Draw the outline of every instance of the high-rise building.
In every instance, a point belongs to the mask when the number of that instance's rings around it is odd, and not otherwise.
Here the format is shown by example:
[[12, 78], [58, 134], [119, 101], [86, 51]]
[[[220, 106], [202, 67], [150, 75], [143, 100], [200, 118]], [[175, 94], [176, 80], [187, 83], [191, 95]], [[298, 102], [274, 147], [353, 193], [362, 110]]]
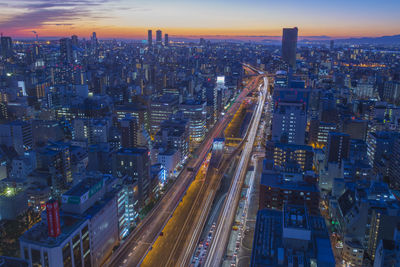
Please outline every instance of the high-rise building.
[[1, 36], [1, 55], [5, 58], [11, 56], [13, 51], [12, 42], [12, 41], [11, 37], [9, 37]]
[[154, 139], [154, 143], [155, 147], [162, 148], [160, 149], [164, 150], [174, 149], [180, 152], [181, 157], [179, 161], [184, 162], [189, 152], [189, 125], [186, 120], [174, 119], [170, 119], [172, 120], [167, 120], [163, 122], [160, 126], [160, 131], [155, 135]]
[[305, 141], [305, 136], [307, 120], [306, 105], [304, 102], [294, 102], [278, 101], [275, 105], [273, 116], [272, 125], [272, 141], [292, 144], [303, 145]]
[[156, 33], [156, 43], [157, 45], [161, 45], [162, 43], [162, 32], [161, 30], [157, 30]]
[[78, 46], [78, 36], [76, 35], [72, 35], [71, 37], [72, 45], [74, 46]]
[[151, 190], [150, 185], [150, 165], [149, 150], [145, 148], [122, 148], [115, 153], [113, 157], [113, 174], [118, 177], [122, 177], [126, 175], [132, 177], [134, 181], [137, 181], [138, 187], [139, 201], [142, 205], [149, 196]]
[[298, 28], [296, 27], [294, 28], [284, 28], [283, 30], [282, 43], [282, 58], [290, 67], [295, 68], [296, 62], [296, 52], [297, 44], [298, 32]]
[[199, 101], [187, 100], [180, 105], [180, 109], [183, 113], [184, 118], [189, 121], [189, 129], [190, 133], [191, 147], [195, 143], [199, 143], [204, 139], [206, 131], [206, 103]]
[[156, 134], [160, 130], [160, 126], [162, 122], [171, 118], [171, 116], [177, 112], [178, 108], [179, 98], [174, 95], [169, 94], [165, 94], [160, 97], [152, 99], [150, 106], [151, 111], [150, 126], [151, 130], [151, 134]]
[[97, 52], [98, 45], [98, 41], [97, 37], [96, 32], [93, 32], [91, 38], [91, 50], [92, 54], [96, 54]]
[[120, 121], [121, 142], [121, 146], [127, 148], [135, 147], [138, 146], [139, 125], [138, 124], [136, 118], [124, 118], [124, 119]]
[[168, 46], [169, 44], [169, 36], [170, 35], [166, 34], [164, 36], [164, 42], [165, 46]]
[[303, 171], [308, 171], [312, 170], [314, 152], [311, 146], [304, 145], [288, 144], [270, 141], [266, 144], [266, 159], [271, 160], [273, 163], [275, 169], [284, 170], [290, 170], [290, 172]]
[[64, 39], [60, 39], [60, 56], [63, 63], [71, 63], [73, 58], [73, 54], [72, 43], [71, 39], [67, 38], [62, 38]]
[[148, 30], [148, 46], [152, 46], [152, 30]]
[[[124, 188], [120, 186], [110, 187], [106, 186], [117, 182], [115, 178], [109, 175], [96, 175], [87, 178], [63, 194], [61, 198], [61, 212], [58, 217], [57, 201], [47, 205], [47, 220], [42, 220], [23, 234], [20, 239], [20, 245], [21, 257], [29, 261], [29, 266], [102, 266], [111, 253], [113, 249], [119, 242], [127, 231], [128, 226], [125, 222], [125, 205]], [[50, 233], [59, 231], [59, 236]], [[59, 218], [58, 223], [55, 221]]]
[[33, 144], [32, 127], [31, 123], [23, 121], [15, 121], [5, 124], [0, 124], [0, 144], [3, 144], [9, 147], [13, 147], [19, 155], [23, 155], [25, 151], [31, 149]]
[[341, 165], [343, 159], [348, 159], [349, 157], [350, 145], [350, 136], [347, 134], [335, 132], [330, 132], [328, 136], [328, 142], [327, 157], [327, 162], [332, 163], [336, 163], [340, 165]]
[[[369, 164], [372, 166], [375, 173], [379, 173], [383, 175], [389, 175], [390, 165], [391, 158], [393, 158], [392, 153], [395, 146], [396, 148], [396, 141], [399, 137], [399, 133], [391, 132], [379, 131], [377, 132], [372, 132], [368, 134], [367, 139], [367, 153]], [[396, 154], [393, 155], [396, 156]]]

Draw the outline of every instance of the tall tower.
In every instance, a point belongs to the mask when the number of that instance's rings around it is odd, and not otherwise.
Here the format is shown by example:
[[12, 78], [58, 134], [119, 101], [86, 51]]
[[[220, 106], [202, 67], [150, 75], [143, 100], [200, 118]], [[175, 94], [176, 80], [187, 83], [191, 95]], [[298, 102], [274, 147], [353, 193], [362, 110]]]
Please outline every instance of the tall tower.
[[91, 50], [92, 54], [96, 54], [97, 50], [98, 42], [96, 32], [93, 32], [91, 38]]
[[298, 28], [296, 27], [294, 28], [285, 28], [283, 29], [282, 42], [282, 58], [290, 67], [295, 68], [296, 62], [296, 53], [298, 34]]
[[165, 34], [164, 41], [165, 46], [168, 46], [169, 44], [169, 38], [168, 34]]
[[6, 37], [1, 35], [1, 51], [2, 55], [4, 58], [8, 57], [12, 55], [13, 48], [12, 47], [12, 41], [11, 37]]
[[72, 43], [71, 39], [67, 38], [62, 38], [64, 39], [60, 39], [60, 51], [61, 59], [63, 62], [64, 63], [71, 63], [72, 61], [72, 52], [73, 54], [72, 47]]
[[152, 46], [152, 30], [148, 30], [148, 46]]
[[157, 45], [161, 45], [162, 43], [162, 32], [161, 30], [157, 30], [156, 33], [156, 43]]

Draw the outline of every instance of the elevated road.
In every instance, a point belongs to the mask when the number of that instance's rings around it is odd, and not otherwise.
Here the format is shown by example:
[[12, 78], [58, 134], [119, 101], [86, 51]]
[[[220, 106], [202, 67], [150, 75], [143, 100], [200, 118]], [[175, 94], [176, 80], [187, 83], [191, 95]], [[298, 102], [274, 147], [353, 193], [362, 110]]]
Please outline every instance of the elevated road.
[[257, 132], [265, 101], [268, 91], [268, 82], [267, 78], [264, 78], [264, 83], [261, 87], [260, 94], [258, 100], [258, 105], [247, 136], [236, 171], [222, 209], [213, 239], [205, 262], [205, 266], [208, 267], [220, 266], [223, 258], [226, 246], [240, 195], [241, 189], [245, 176], [250, 158], [252, 153], [253, 147]]

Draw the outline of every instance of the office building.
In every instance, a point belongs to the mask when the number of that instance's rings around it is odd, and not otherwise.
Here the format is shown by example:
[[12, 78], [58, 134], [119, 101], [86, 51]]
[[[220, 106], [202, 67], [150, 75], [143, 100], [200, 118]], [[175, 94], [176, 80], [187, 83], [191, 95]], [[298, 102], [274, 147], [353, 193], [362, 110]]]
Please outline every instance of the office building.
[[150, 151], [146, 148], [122, 148], [113, 154], [113, 172], [114, 176], [118, 177], [122, 177], [127, 176], [132, 177], [133, 181], [137, 181], [138, 187], [139, 201], [142, 205], [147, 200], [151, 191], [150, 162]]
[[3, 58], [6, 58], [11, 56], [13, 52], [13, 47], [12, 38], [10, 37], [2, 36], [0, 37], [1, 43], [1, 54]]
[[20, 248], [22, 257], [30, 262], [31, 266], [102, 266], [107, 258], [111, 253], [114, 246], [118, 244], [120, 240], [120, 233], [127, 230], [124, 228], [120, 228], [120, 221], [124, 219], [118, 211], [118, 197], [122, 187], [114, 187], [116, 179], [110, 176], [95, 175], [88, 177], [62, 195], [61, 210], [58, 209], [57, 202], [51, 202], [47, 204], [47, 211], [42, 214], [48, 218], [36, 224], [21, 236], [20, 241]]
[[272, 141], [284, 143], [300, 145], [304, 145], [305, 139], [307, 120], [306, 106], [304, 102], [286, 102], [282, 101], [280, 102], [276, 102], [273, 114], [272, 123]]
[[59, 44], [60, 42], [60, 58], [63, 63], [68, 63], [66, 64], [72, 63], [73, 58], [73, 54], [72, 41], [70, 38], [62, 38], [64, 39], [60, 39]]
[[153, 46], [152, 45], [152, 30], [148, 30], [148, 35], [147, 42], [149, 47]]
[[160, 127], [160, 131], [155, 135], [154, 140], [154, 148], [161, 152], [166, 150], [173, 149], [179, 151], [180, 155], [180, 162], [183, 163], [187, 158], [189, 153], [190, 139], [190, 135], [189, 124], [186, 120], [176, 119], [172, 119], [163, 122]]
[[306, 206], [309, 213], [313, 215], [319, 215], [319, 191], [315, 183], [307, 182], [303, 174], [296, 174], [264, 170], [261, 176], [259, 205], [259, 209], [267, 209], [282, 210], [285, 203]]
[[397, 260], [398, 255], [399, 251], [398, 245], [396, 248], [396, 243], [394, 240], [390, 240], [382, 239], [379, 243], [379, 244], [376, 251], [375, 256], [373, 267], [397, 266], [400, 264]]
[[194, 145], [200, 143], [204, 139], [206, 132], [206, 118], [207, 114], [206, 109], [206, 104], [205, 102], [190, 100], [188, 100], [180, 104], [180, 109], [183, 113], [183, 117], [189, 122], [190, 144], [192, 148]]
[[399, 134], [394, 132], [379, 131], [377, 132], [370, 132], [367, 137], [367, 149], [368, 163], [372, 166], [374, 173], [379, 173], [383, 175], [389, 175], [390, 171], [390, 166], [392, 166], [396, 169], [396, 168], [393, 164], [391, 165], [391, 160], [392, 162], [397, 159], [392, 157], [393, 150], [396, 146], [395, 144], [399, 138]]
[[73, 130], [72, 135], [74, 141], [79, 142], [83, 142], [83, 143], [87, 142], [89, 145], [101, 143], [105, 143], [109, 141], [111, 122], [107, 118], [99, 119], [95, 119], [77, 118], [72, 121], [72, 126]]
[[15, 186], [0, 186], [0, 220], [16, 220], [18, 216], [24, 212], [28, 209], [28, 204], [26, 192], [23, 188], [16, 187], [14, 182], [11, 183]]
[[321, 216], [309, 216], [307, 210], [304, 206], [291, 205], [287, 204], [282, 211], [266, 209], [258, 211], [253, 243], [250, 267], [261, 266], [306, 266], [304, 267], [318, 266], [335, 267], [335, 261], [324, 220]]
[[13, 122], [2, 124], [0, 124], [0, 143], [9, 147], [13, 147], [19, 155], [23, 155], [25, 151], [31, 149], [33, 145], [32, 126], [31, 122], [19, 121], [13, 121]]
[[327, 162], [332, 163], [336, 163], [340, 165], [342, 164], [342, 160], [347, 159], [349, 158], [350, 144], [350, 136], [347, 134], [335, 132], [329, 132], [328, 136], [327, 149], [327, 157], [326, 155]]
[[323, 122], [317, 119], [313, 119], [310, 121], [309, 134], [309, 144], [315, 147], [323, 147], [327, 145], [328, 141], [328, 136], [330, 132], [336, 131], [337, 126], [335, 123], [331, 123]]
[[350, 240], [345, 240], [343, 246], [343, 261], [350, 266], [358, 267], [362, 267], [363, 265], [364, 252], [365, 252], [364, 248], [361, 244], [361, 243], [355, 240], [352, 240], [348, 239]]
[[126, 148], [130, 148], [139, 146], [138, 140], [139, 130], [139, 126], [135, 118], [124, 118], [124, 119], [120, 121], [121, 142], [121, 146]]
[[268, 141], [266, 147], [266, 159], [271, 160], [275, 169], [283, 170], [288, 169], [294, 172], [297, 171], [307, 171], [312, 170], [314, 153], [312, 146], [302, 145], [288, 144]]
[[282, 58], [291, 68], [295, 68], [296, 64], [296, 52], [297, 46], [298, 32], [298, 28], [296, 27], [294, 28], [285, 28], [283, 29], [282, 42]]
[[164, 36], [164, 45], [167, 46], [169, 45], [169, 36], [170, 35], [166, 34]]
[[156, 33], [156, 44], [158, 45], [162, 45], [162, 32], [161, 30], [157, 30]]
[[179, 100], [176, 96], [169, 94], [165, 94], [160, 97], [153, 98], [150, 105], [150, 124], [151, 134], [156, 134], [160, 130], [160, 126], [163, 121], [168, 120], [178, 111]]
[[91, 53], [94, 55], [96, 55], [98, 50], [98, 41], [96, 32], [93, 32], [91, 37], [90, 44]]
[[44, 172], [51, 174], [52, 178], [52, 186], [56, 189], [61, 190], [67, 188], [73, 181], [71, 166], [71, 154], [70, 148], [68, 144], [60, 143], [51, 143], [45, 147], [38, 149], [36, 158], [37, 160], [37, 169]]

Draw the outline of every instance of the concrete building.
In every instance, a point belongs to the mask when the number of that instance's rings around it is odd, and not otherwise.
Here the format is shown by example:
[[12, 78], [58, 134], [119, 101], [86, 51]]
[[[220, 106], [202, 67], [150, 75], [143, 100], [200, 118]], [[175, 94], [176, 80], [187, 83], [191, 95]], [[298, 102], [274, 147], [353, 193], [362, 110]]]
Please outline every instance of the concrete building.
[[183, 113], [183, 117], [189, 122], [190, 146], [192, 147], [196, 144], [200, 143], [204, 138], [207, 130], [206, 125], [207, 112], [206, 111], [206, 102], [195, 101], [191, 100], [187, 100], [180, 105], [180, 109]]
[[[62, 266], [102, 266], [105, 260], [110, 254], [113, 248], [120, 240], [120, 233], [127, 229], [121, 229], [119, 221], [122, 218], [118, 212], [118, 195], [120, 197], [121, 187], [114, 187], [115, 178], [108, 176], [93, 176], [83, 181], [71, 189], [62, 196], [62, 200], [61, 213], [56, 209], [52, 220], [43, 218], [41, 222], [38, 223], [22, 235], [20, 239], [20, 247], [22, 257], [30, 262], [31, 266], [47, 266], [51, 267]], [[59, 233], [55, 236], [50, 235], [50, 224], [55, 223], [59, 226]], [[43, 212], [43, 217], [52, 211], [47, 210], [47, 212]]]
[[298, 29], [297, 27], [293, 28], [285, 28], [283, 29], [282, 42], [282, 58], [291, 68], [295, 68], [296, 64], [296, 51], [297, 47]]
[[322, 217], [314, 216], [309, 216], [305, 208], [301, 206], [289, 205], [285, 205], [283, 211], [265, 209], [258, 211], [251, 258], [250, 266], [254, 267], [259, 266], [303, 266], [307, 267], [316, 266], [321, 266], [332, 267], [336, 265], [324, 220]]
[[272, 171], [263, 171], [260, 182], [260, 186], [259, 209], [267, 209], [282, 210], [285, 203], [299, 205], [305, 205], [310, 214], [317, 215], [319, 214], [319, 191], [316, 185], [313, 183], [308, 182], [304, 180], [303, 174], [284, 173]]
[[151, 129], [151, 134], [155, 134], [160, 130], [160, 126], [163, 121], [168, 120], [178, 111], [178, 98], [174, 96], [169, 94], [166, 94], [162, 96], [157, 98], [152, 99], [150, 106], [150, 111], [151, 117], [150, 121]]
[[23, 155], [25, 151], [31, 149], [33, 145], [32, 127], [31, 123], [23, 121], [13, 121], [13, 122], [2, 124], [0, 124], [0, 144], [3, 144], [9, 147], [13, 147], [19, 155]]
[[285, 102], [276, 102], [273, 114], [272, 123], [272, 141], [293, 144], [300, 145], [304, 145], [307, 120], [306, 107], [305, 103], [299, 102]]
[[158, 153], [158, 163], [162, 164], [165, 169], [167, 173], [168, 177], [173, 177], [176, 169], [177, 168], [179, 163], [180, 163], [181, 157], [179, 150], [171, 149]]
[[146, 148], [122, 148], [113, 154], [113, 172], [114, 176], [119, 177], [128, 176], [132, 177], [133, 181], [137, 181], [139, 200], [141, 205], [146, 202], [149, 196], [151, 190], [150, 185], [151, 185], [150, 168], [150, 151]]

